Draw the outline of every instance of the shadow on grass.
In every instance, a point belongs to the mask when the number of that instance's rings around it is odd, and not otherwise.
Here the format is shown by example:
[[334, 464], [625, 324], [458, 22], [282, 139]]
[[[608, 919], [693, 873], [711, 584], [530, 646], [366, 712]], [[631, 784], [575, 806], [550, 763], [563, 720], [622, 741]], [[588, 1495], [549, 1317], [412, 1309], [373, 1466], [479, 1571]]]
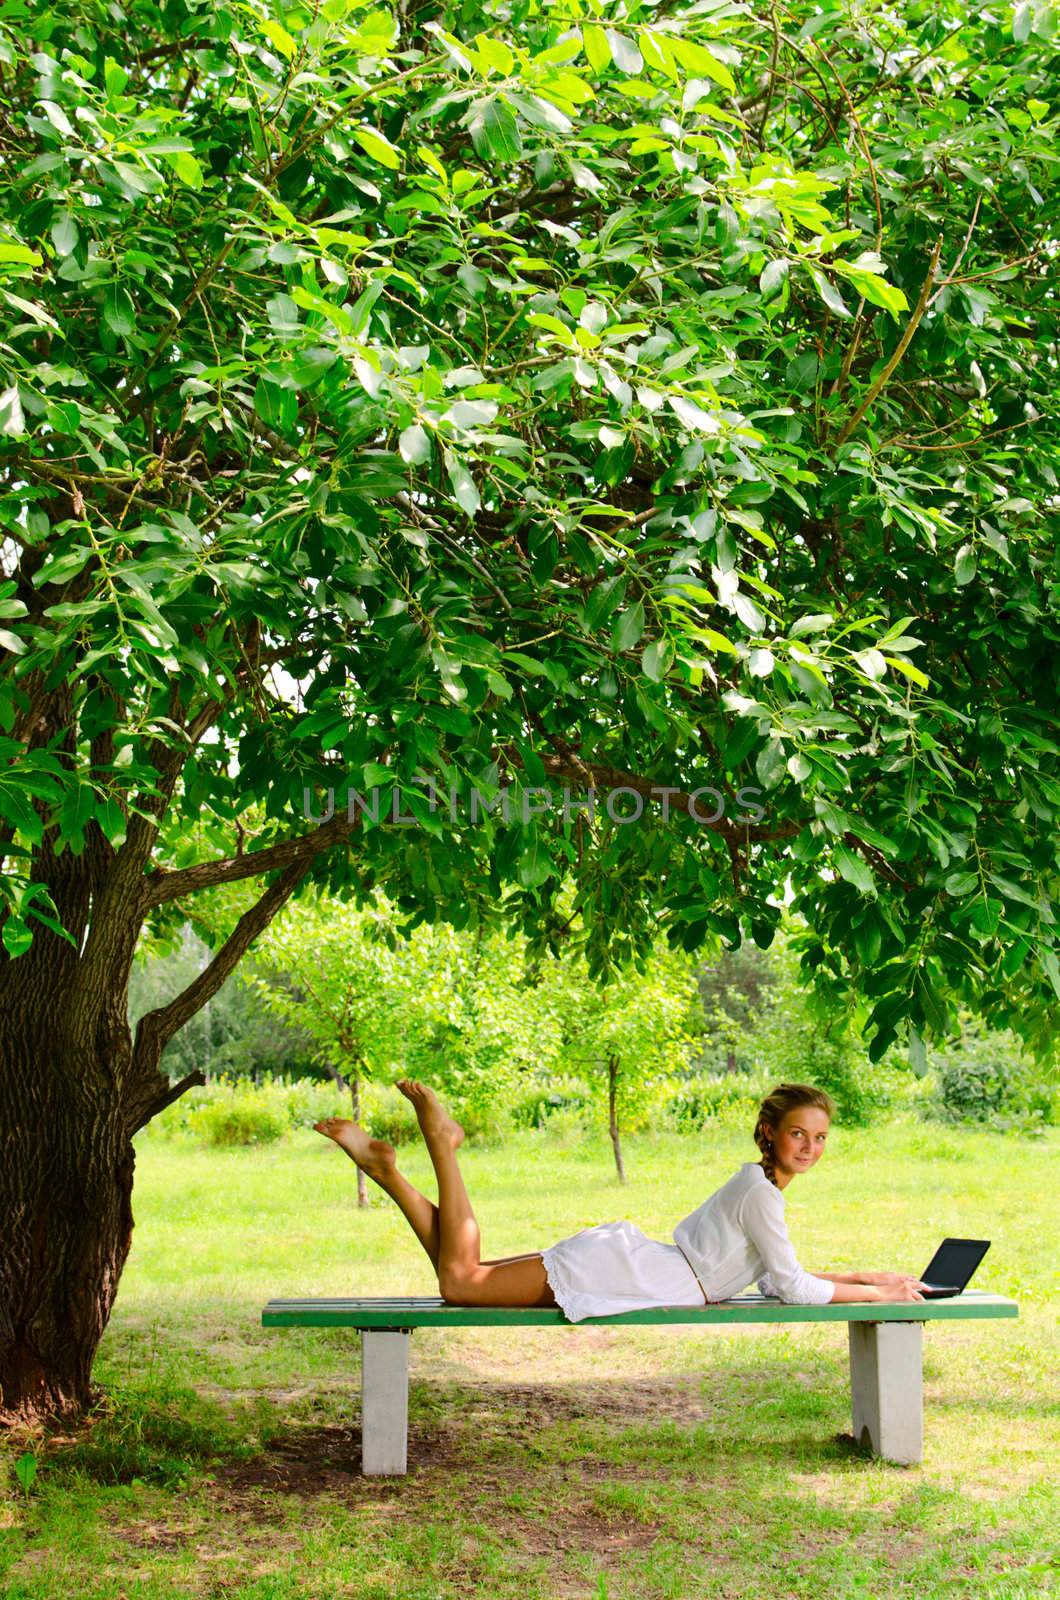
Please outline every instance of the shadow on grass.
[[254, 1426], [252, 1442], [247, 1441], [247, 1422], [260, 1415], [261, 1402], [240, 1405], [228, 1410], [169, 1377], [141, 1384], [108, 1386], [75, 1434], [46, 1435], [38, 1446], [49, 1482], [72, 1486], [82, 1479], [104, 1485], [141, 1484], [180, 1488], [219, 1460], [244, 1458], [255, 1453], [258, 1429]]
[[[410, 1383], [409, 1480], [425, 1473], [539, 1469], [544, 1461], [560, 1469], [576, 1461], [587, 1478], [625, 1472], [708, 1472], [720, 1462], [756, 1461], [765, 1466], [874, 1463], [870, 1451], [853, 1438], [849, 1424], [849, 1389], [832, 1362], [805, 1350], [796, 1363], [782, 1358], [648, 1378], [483, 1383], [437, 1378]], [[299, 1395], [232, 1396], [223, 1403], [179, 1382], [170, 1372], [137, 1385], [111, 1384], [87, 1424], [76, 1435], [42, 1440], [42, 1464], [53, 1483], [83, 1477], [101, 1484], [141, 1483], [175, 1488], [212, 1472], [218, 1482], [308, 1496], [346, 1490], [360, 1478], [360, 1399], [349, 1379], [339, 1388], [325, 1379]], [[925, 1422], [929, 1442], [932, 1416], [963, 1411], [972, 1419], [1008, 1419], [1020, 1414], [1020, 1400], [1003, 1395], [947, 1396], [930, 1397]]]
[[310, 1497], [360, 1485], [398, 1495], [418, 1477], [458, 1475], [465, 1482], [539, 1474], [545, 1466], [562, 1471], [575, 1466], [581, 1478], [612, 1477], [625, 1471], [638, 1476], [745, 1466], [777, 1467], [872, 1462], [871, 1452], [848, 1432], [836, 1431], [836, 1398], [829, 1385], [790, 1392], [790, 1370], [777, 1363], [757, 1374], [754, 1386], [739, 1381], [742, 1375], [725, 1374], [726, 1395], [704, 1399], [700, 1375], [606, 1382], [456, 1384], [443, 1382], [411, 1383], [407, 1477], [364, 1479], [360, 1470], [361, 1435], [358, 1403], [349, 1396], [322, 1396], [285, 1412], [259, 1405], [261, 1449], [220, 1466], [213, 1479], [236, 1490], [263, 1489]]

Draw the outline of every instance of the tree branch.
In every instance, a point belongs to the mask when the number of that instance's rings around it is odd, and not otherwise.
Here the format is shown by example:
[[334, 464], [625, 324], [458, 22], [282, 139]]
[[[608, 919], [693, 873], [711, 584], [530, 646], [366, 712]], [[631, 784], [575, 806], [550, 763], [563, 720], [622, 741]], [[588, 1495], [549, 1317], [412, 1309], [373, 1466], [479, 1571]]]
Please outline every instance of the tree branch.
[[131, 1120], [128, 1130], [130, 1138], [149, 1121], [194, 1086], [203, 1086], [206, 1081], [204, 1074], [197, 1069], [174, 1085], [169, 1085], [162, 1074], [158, 1074], [158, 1086], [154, 1098], [149, 1100], [145, 1097], [138, 1096], [129, 1110]]
[[926, 309], [943, 242], [943, 234], [937, 238], [920, 295], [900, 340], [886, 366], [869, 389], [861, 404], [842, 429], [836, 441], [837, 448], [843, 444], [864, 416], [899, 364]]
[[271, 922], [309, 870], [313, 860], [309, 858], [293, 861], [283, 873], [239, 919], [234, 930], [202, 973], [167, 1005], [145, 1014], [138, 1023], [133, 1061], [137, 1067], [155, 1067], [164, 1045], [219, 989], [238, 964], [255, 937]]
[[317, 854], [347, 840], [358, 820], [349, 821], [345, 815], [336, 815], [311, 833], [283, 840], [257, 851], [242, 852], [235, 856], [199, 863], [192, 867], [171, 871], [160, 867], [144, 875], [140, 910], [145, 913], [153, 907], [198, 890], [259, 875], [276, 868], [302, 863], [306, 871]]

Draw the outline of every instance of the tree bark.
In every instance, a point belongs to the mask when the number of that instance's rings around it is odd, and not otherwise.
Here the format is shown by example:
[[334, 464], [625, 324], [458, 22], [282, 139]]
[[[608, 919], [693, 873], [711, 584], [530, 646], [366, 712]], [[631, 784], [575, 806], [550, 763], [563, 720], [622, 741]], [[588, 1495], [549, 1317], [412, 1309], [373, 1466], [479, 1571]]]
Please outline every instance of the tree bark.
[[201, 1077], [196, 1071], [173, 1087], [158, 1065], [163, 1048], [180, 1026], [214, 993], [246, 947], [289, 896], [310, 863], [289, 866], [241, 920], [218, 956], [181, 996], [139, 1019], [134, 1042], [128, 1022], [128, 988], [133, 956], [143, 919], [136, 881], [90, 824], [83, 855], [53, 854], [48, 834], [34, 862], [34, 877], [46, 882], [74, 945], [45, 928], [35, 929], [32, 946], [17, 959], [0, 956], [0, 1425], [76, 1417], [94, 1401], [90, 1369], [109, 1319], [132, 1240], [133, 1135]]
[[626, 1179], [621, 1150], [617, 1108], [617, 1084], [619, 1057], [613, 1053], [608, 1060], [609, 1106], [609, 1128], [619, 1182], [625, 1183]]
[[134, 1155], [126, 1117], [111, 1088], [131, 1056], [131, 1042], [126, 1024], [124, 1051], [102, 1053], [93, 1040], [64, 1037], [61, 1016], [52, 1011], [44, 1028], [41, 1013], [5, 1007], [0, 1012], [0, 1217], [0, 1423], [76, 1416], [92, 1402], [91, 1365], [110, 1314], [131, 1241]]

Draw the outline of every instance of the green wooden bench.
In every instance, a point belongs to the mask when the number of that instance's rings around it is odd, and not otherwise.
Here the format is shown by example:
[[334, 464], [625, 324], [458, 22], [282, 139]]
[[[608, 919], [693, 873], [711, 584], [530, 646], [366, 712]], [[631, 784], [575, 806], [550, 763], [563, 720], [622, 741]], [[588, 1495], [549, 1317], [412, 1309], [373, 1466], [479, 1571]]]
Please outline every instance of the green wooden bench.
[[921, 1302], [796, 1305], [752, 1293], [704, 1307], [655, 1308], [570, 1323], [558, 1308], [473, 1308], [456, 1306], [435, 1298], [307, 1299], [269, 1301], [261, 1315], [265, 1327], [346, 1327], [360, 1330], [362, 1343], [362, 1471], [366, 1474], [405, 1474], [407, 1467], [408, 1362], [409, 1334], [416, 1327], [571, 1327], [663, 1324], [738, 1325], [757, 1323], [838, 1322], [847, 1323], [854, 1437], [883, 1459], [901, 1464], [920, 1463], [923, 1445], [922, 1332], [923, 1322], [1018, 1316], [1017, 1302], [981, 1291], [968, 1291], [955, 1298]]

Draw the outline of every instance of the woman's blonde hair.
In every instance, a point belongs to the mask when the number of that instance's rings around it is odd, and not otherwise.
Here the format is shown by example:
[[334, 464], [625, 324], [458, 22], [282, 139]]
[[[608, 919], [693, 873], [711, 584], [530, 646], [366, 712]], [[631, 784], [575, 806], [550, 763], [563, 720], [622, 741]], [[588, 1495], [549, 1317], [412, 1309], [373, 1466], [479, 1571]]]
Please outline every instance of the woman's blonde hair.
[[770, 1182], [776, 1184], [772, 1140], [765, 1132], [765, 1123], [777, 1130], [787, 1112], [806, 1106], [813, 1106], [824, 1110], [831, 1120], [835, 1114], [835, 1104], [827, 1092], [810, 1085], [782, 1083], [770, 1091], [761, 1102], [753, 1139], [763, 1155], [762, 1166]]

